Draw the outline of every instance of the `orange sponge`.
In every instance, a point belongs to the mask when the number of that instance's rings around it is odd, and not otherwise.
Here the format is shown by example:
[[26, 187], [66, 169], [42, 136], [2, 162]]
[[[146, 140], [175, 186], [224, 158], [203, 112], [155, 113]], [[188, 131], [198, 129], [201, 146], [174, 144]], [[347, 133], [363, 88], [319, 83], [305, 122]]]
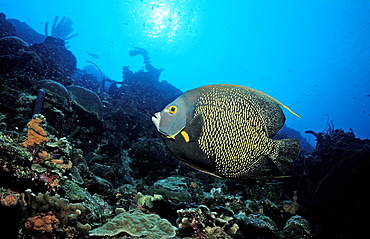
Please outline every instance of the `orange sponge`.
[[44, 123], [44, 120], [38, 115], [36, 115], [27, 125], [28, 129], [27, 138], [28, 136], [27, 140], [22, 143], [24, 147], [32, 146], [35, 144], [39, 144], [43, 142], [49, 142], [50, 139], [49, 138], [47, 133], [42, 127]]

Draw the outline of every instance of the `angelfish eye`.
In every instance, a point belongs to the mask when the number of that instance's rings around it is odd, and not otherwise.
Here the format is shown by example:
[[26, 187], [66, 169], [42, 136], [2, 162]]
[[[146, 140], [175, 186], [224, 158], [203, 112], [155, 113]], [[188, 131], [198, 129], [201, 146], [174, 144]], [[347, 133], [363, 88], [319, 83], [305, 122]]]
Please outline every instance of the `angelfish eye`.
[[178, 109], [176, 106], [170, 106], [168, 109], [170, 114], [174, 114], [177, 113]]

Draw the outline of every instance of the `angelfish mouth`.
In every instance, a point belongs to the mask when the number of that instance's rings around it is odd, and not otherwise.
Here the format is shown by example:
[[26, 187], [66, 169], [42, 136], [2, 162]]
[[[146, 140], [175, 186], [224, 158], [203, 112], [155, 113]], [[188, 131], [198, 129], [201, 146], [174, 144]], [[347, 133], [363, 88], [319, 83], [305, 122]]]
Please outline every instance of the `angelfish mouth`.
[[161, 117], [160, 112], [158, 112], [153, 115], [155, 116], [152, 116], [152, 121], [156, 127], [159, 132], [160, 130], [160, 126], [159, 128], [160, 122]]

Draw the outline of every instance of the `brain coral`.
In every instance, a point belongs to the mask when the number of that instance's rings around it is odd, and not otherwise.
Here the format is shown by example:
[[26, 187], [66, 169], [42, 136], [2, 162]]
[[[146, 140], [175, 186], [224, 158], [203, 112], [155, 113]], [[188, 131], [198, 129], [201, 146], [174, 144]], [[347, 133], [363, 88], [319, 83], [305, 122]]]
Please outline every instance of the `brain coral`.
[[154, 214], [146, 214], [138, 210], [136, 210], [131, 213], [125, 212], [119, 214], [102, 226], [91, 231], [90, 232], [90, 236], [114, 236], [122, 232], [125, 232], [132, 236], [149, 236], [161, 238], [167, 238], [174, 237], [176, 234], [175, 228], [165, 219], [161, 219], [158, 215]]

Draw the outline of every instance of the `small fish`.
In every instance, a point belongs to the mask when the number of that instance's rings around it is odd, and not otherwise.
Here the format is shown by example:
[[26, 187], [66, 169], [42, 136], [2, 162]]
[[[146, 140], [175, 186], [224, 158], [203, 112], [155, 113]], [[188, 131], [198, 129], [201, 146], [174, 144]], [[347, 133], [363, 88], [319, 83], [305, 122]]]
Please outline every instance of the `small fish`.
[[99, 55], [92, 53], [87, 51], [87, 54], [96, 59], [99, 59]]
[[299, 151], [299, 141], [295, 139], [271, 140], [284, 124], [285, 117], [280, 106], [286, 109], [294, 115], [299, 116], [277, 100], [259, 91], [243, 86], [220, 84], [200, 87], [186, 92], [153, 116], [152, 120], [170, 151], [179, 159], [196, 170], [218, 177], [234, 179], [254, 179], [270, 177], [277, 168], [283, 174], [288, 173]]

